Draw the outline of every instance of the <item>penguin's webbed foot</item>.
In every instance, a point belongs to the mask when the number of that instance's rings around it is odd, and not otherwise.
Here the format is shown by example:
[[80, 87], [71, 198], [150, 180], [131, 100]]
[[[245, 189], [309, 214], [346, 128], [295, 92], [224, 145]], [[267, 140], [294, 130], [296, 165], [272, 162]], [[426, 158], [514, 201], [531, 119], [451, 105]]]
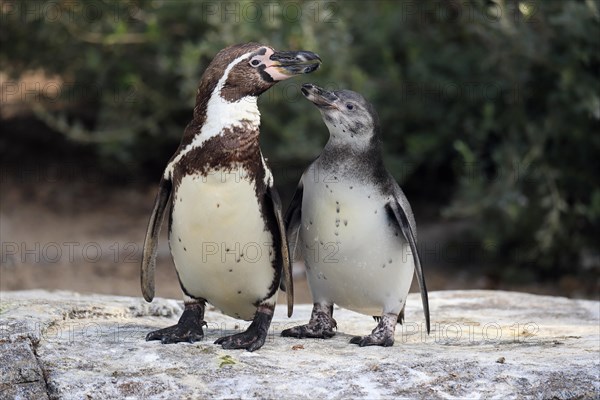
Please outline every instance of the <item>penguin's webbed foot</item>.
[[332, 318], [333, 309], [333, 305], [325, 305], [315, 304], [312, 311], [311, 318], [308, 324], [298, 326], [283, 330], [280, 334], [285, 337], [306, 338], [316, 338], [327, 339], [334, 336], [337, 325], [336, 321]]
[[314, 338], [327, 339], [332, 337], [335, 335], [335, 331], [332, 329], [325, 329], [321, 326], [317, 326], [309, 324], [302, 325], [287, 329], [281, 332], [281, 336], [288, 337], [293, 337], [301, 339], [306, 338]]
[[201, 341], [204, 337], [204, 333], [202, 327], [208, 325], [203, 321], [204, 311], [204, 304], [197, 303], [185, 304], [185, 309], [177, 324], [169, 327], [150, 332], [146, 337], [146, 341], [156, 340], [160, 340], [162, 344], [166, 344], [182, 342], [186, 342], [193, 343], [197, 341]]
[[182, 342], [186, 342], [193, 343], [197, 341], [201, 341], [204, 337], [202, 326], [207, 324], [204, 322], [195, 327], [178, 323], [178, 324], [148, 333], [145, 341], [160, 340], [162, 344], [166, 344]]
[[375, 345], [386, 347], [391, 347], [394, 343], [395, 326], [398, 320], [398, 316], [395, 314], [384, 314], [381, 318], [377, 326], [370, 335], [364, 336], [355, 336], [350, 341], [351, 344], [356, 344], [361, 347]]
[[219, 344], [225, 349], [245, 349], [251, 352], [258, 349], [263, 346], [266, 339], [266, 334], [262, 335], [256, 331], [251, 331], [249, 329], [246, 331], [238, 334], [227, 336], [218, 339], [213, 343]]
[[356, 344], [361, 347], [374, 345], [378, 345], [384, 347], [391, 347], [394, 343], [394, 338], [384, 335], [378, 335], [372, 334], [365, 336], [357, 336], [353, 337], [350, 341], [351, 344]]
[[274, 305], [260, 305], [251, 324], [246, 331], [236, 334], [219, 338], [213, 343], [219, 344], [225, 349], [245, 349], [251, 352], [260, 348], [264, 345], [273, 315]]

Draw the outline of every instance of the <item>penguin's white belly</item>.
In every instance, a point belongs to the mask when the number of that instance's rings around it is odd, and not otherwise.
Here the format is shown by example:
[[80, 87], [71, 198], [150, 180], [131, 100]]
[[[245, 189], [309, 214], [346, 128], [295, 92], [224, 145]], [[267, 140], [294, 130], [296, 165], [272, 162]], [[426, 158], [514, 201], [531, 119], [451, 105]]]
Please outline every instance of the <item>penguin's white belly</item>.
[[369, 192], [369, 188], [353, 187], [341, 182], [330, 183], [316, 182], [304, 186], [301, 230], [304, 261], [305, 259], [310, 288], [315, 302], [333, 302], [341, 306], [364, 314], [376, 316], [390, 312], [399, 313], [404, 305], [414, 273], [414, 263], [412, 254], [397, 225], [391, 222], [385, 211], [385, 199]]
[[253, 182], [246, 177], [241, 179], [239, 169], [234, 173], [214, 171], [206, 176], [190, 175], [183, 177], [173, 197], [172, 222], [169, 239], [174, 262], [181, 282], [188, 293], [195, 297], [202, 297], [228, 315], [247, 320], [253, 318], [257, 303], [265, 299], [274, 280], [275, 271], [272, 265], [274, 258], [273, 239], [262, 217]]

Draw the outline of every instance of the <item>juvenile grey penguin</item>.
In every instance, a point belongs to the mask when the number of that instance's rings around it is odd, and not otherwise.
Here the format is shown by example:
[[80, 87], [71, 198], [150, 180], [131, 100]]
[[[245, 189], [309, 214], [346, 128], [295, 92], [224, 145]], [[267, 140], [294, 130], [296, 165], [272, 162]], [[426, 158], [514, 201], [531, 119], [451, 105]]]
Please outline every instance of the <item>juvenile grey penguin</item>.
[[415, 270], [420, 288], [427, 330], [431, 330], [427, 292], [417, 247], [416, 224], [409, 202], [392, 176], [386, 169], [382, 160], [379, 120], [375, 109], [360, 94], [346, 90], [330, 92], [311, 84], [304, 84], [301, 90], [305, 97], [317, 106], [330, 133], [329, 139], [321, 154], [303, 174], [285, 218], [291, 254], [300, 252], [305, 262], [309, 286], [313, 297], [314, 305], [309, 323], [282, 331], [283, 336], [302, 338], [329, 338], [335, 334], [336, 322], [333, 318], [333, 304], [364, 314], [373, 316], [379, 323], [370, 335], [353, 337], [350, 342], [362, 346], [374, 345], [391, 346], [394, 342], [395, 325], [403, 320], [406, 300]]
[[288, 315], [292, 314], [293, 298], [290, 262], [279, 196], [273, 185], [273, 178], [259, 147], [260, 114], [257, 105], [257, 97], [278, 82], [296, 75], [313, 72], [319, 67], [320, 58], [312, 52], [276, 52], [271, 47], [254, 43], [230, 46], [217, 54], [204, 72], [198, 89], [192, 121], [186, 127], [180, 146], [170, 160], [162, 176], [145, 239], [141, 272], [141, 284], [144, 297], [148, 302], [154, 298], [154, 272], [159, 231], [164, 215], [169, 210], [169, 244], [181, 287], [184, 293], [184, 311], [177, 324], [148, 334], [145, 340], [159, 340], [163, 343], [192, 342], [203, 339], [205, 305], [208, 301], [229, 316], [253, 321], [246, 331], [218, 339], [216, 343], [227, 349], [245, 349], [253, 351], [263, 346], [272, 318], [282, 271], [288, 298]]

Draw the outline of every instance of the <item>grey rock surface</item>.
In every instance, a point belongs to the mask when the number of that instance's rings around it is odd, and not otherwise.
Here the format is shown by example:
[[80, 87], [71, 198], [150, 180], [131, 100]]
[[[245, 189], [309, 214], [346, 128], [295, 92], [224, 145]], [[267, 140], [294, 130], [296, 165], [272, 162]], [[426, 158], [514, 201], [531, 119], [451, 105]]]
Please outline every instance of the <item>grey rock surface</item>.
[[348, 343], [351, 336], [369, 333], [376, 326], [372, 318], [337, 308], [333, 312], [338, 324], [338, 335], [328, 340], [281, 338], [278, 333], [284, 328], [308, 321], [311, 305], [296, 305], [292, 319], [285, 318], [285, 306], [278, 305], [269, 338], [263, 348], [253, 353], [238, 350], [227, 351], [212, 343], [219, 337], [245, 328], [250, 323], [226, 317], [214, 309], [206, 313], [208, 328], [203, 342], [167, 345], [144, 341], [146, 332], [176, 323], [182, 305], [175, 300], [157, 299], [148, 305], [142, 298], [90, 295], [65, 292], [26, 291], [0, 293], [0, 398], [102, 399], [291, 398], [496, 398], [559, 399], [600, 398], [600, 302], [495, 291], [451, 291], [430, 293], [432, 332], [426, 335], [418, 294], [409, 295], [405, 324], [397, 328], [395, 345], [390, 348], [371, 347], [361, 348]]

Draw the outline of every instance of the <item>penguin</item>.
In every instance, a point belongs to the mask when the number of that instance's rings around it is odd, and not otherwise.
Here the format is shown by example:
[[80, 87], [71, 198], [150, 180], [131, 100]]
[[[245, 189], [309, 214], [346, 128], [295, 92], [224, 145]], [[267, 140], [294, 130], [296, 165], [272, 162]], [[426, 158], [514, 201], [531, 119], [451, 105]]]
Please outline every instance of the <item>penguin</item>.
[[159, 232], [164, 215], [168, 212], [168, 233], [170, 250], [184, 297], [184, 310], [177, 324], [148, 333], [145, 340], [160, 340], [162, 344], [203, 340], [205, 304], [210, 303], [227, 315], [252, 322], [244, 332], [219, 338], [215, 343], [226, 349], [243, 349], [254, 351], [264, 344], [273, 315], [279, 281], [287, 287], [288, 315], [293, 313], [293, 288], [291, 278], [291, 267], [280, 198], [273, 184], [273, 176], [259, 148], [260, 115], [257, 104], [257, 97], [278, 82], [300, 74], [311, 73], [319, 67], [321, 60], [317, 54], [306, 51], [277, 51], [266, 45], [248, 43], [227, 47], [219, 52], [204, 71], [198, 88], [192, 121], [186, 127], [180, 145], [168, 163], [161, 178], [145, 238], [141, 269], [141, 285], [144, 298], [149, 302], [154, 298], [154, 273]]
[[336, 322], [333, 318], [333, 304], [373, 317], [378, 323], [369, 335], [353, 337], [349, 342], [361, 346], [377, 345], [387, 347], [393, 345], [396, 323], [402, 323], [406, 300], [415, 271], [420, 287], [427, 331], [431, 331], [427, 290], [418, 251], [416, 223], [407, 198], [383, 163], [379, 121], [375, 108], [359, 94], [348, 90], [328, 91], [311, 84], [304, 84], [301, 89], [302, 94], [318, 108], [331, 135], [321, 154], [304, 172], [285, 216], [285, 220], [291, 255], [301, 254], [305, 262], [308, 281], [314, 304], [309, 323], [284, 330], [281, 336], [301, 338], [329, 338], [335, 335]]

